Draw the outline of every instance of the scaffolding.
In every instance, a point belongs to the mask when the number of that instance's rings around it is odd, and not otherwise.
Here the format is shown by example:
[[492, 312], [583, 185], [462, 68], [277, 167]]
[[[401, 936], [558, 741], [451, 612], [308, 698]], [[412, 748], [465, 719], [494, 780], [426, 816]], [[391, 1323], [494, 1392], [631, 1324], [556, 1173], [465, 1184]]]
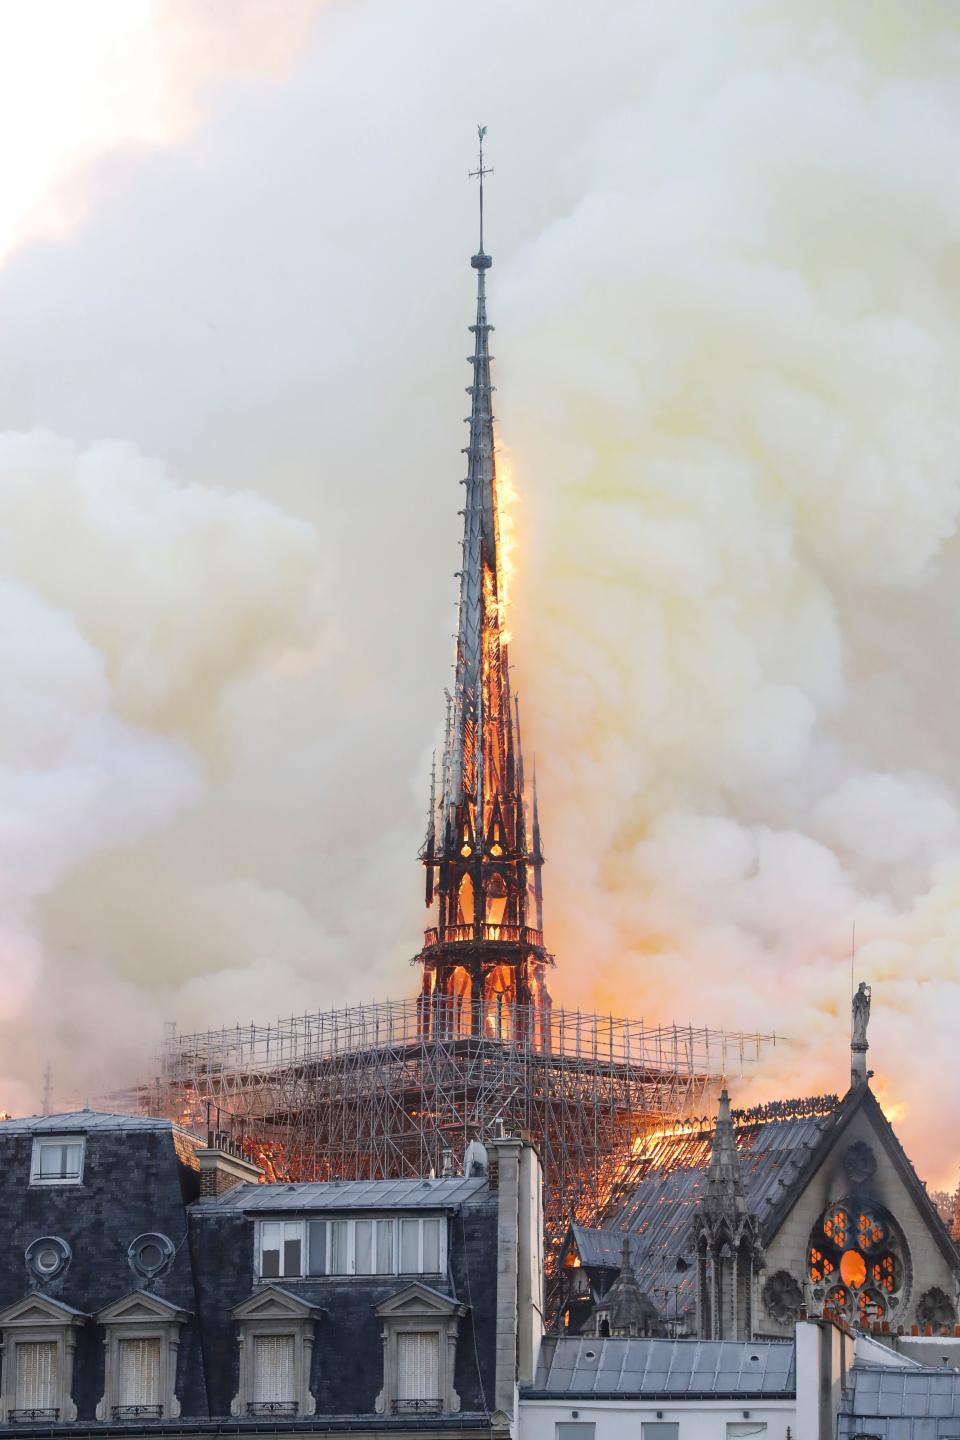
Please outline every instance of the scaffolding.
[[191, 1129], [231, 1132], [275, 1179], [372, 1179], [430, 1175], [461, 1163], [467, 1143], [505, 1133], [525, 1135], [535, 1142], [543, 1160], [547, 1233], [555, 1244], [570, 1215], [590, 1224], [614, 1202], [634, 1149], [651, 1130], [704, 1109], [720, 1075], [728, 1075], [757, 1058], [773, 1036], [731, 1034], [701, 1027], [659, 1026], [603, 1015], [498, 1002], [494, 1011], [465, 1021], [459, 1001], [434, 996], [427, 1017], [423, 999], [358, 1006], [296, 1017], [271, 1025], [254, 1024], [165, 1037], [157, 1081], [138, 1092], [138, 1107], [176, 1120]]

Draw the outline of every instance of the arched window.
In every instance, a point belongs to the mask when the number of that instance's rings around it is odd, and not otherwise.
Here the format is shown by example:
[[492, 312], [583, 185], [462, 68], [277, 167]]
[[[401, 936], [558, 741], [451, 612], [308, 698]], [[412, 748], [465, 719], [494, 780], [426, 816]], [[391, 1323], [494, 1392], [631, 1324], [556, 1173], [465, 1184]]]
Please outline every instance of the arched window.
[[475, 916], [474, 899], [474, 891], [472, 879], [469, 874], [464, 874], [460, 882], [458, 893], [458, 911], [456, 924], [461, 925], [473, 925]]
[[466, 1035], [470, 1033], [471, 1025], [471, 1017], [470, 1013], [472, 988], [470, 974], [463, 966], [457, 966], [450, 973], [448, 984], [448, 1004], [450, 1011], [450, 1030], [453, 1035]]
[[488, 881], [486, 887], [486, 895], [485, 918], [487, 924], [498, 927], [503, 923], [508, 897], [508, 893], [506, 883], [501, 875], [495, 874]]
[[486, 977], [484, 998], [486, 1011], [485, 1030], [488, 1035], [509, 1040], [513, 1034], [514, 1004], [516, 999], [513, 970], [508, 965], [500, 965], [493, 968]]
[[808, 1276], [813, 1286], [814, 1297], [866, 1325], [887, 1317], [891, 1311], [901, 1309], [906, 1299], [908, 1253], [902, 1232], [888, 1211], [871, 1200], [849, 1197], [831, 1205], [820, 1218], [811, 1233], [807, 1255]]

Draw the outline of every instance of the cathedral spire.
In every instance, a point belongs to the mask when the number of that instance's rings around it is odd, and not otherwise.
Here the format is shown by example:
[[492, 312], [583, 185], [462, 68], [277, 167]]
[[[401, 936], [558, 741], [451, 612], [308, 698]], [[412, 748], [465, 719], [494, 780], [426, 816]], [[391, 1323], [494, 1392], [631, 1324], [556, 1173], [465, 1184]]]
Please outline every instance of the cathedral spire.
[[721, 1093], [711, 1155], [704, 1189], [697, 1201], [692, 1233], [697, 1256], [697, 1300], [699, 1337], [703, 1339], [751, 1339], [757, 1308], [756, 1282], [763, 1260], [759, 1219], [749, 1212], [735, 1137], [729, 1095], [725, 1086]]
[[726, 1214], [731, 1218], [745, 1213], [746, 1207], [740, 1164], [733, 1128], [729, 1095], [725, 1087], [720, 1096], [717, 1120], [708, 1173], [705, 1203], [713, 1209], [716, 1215]]
[[486, 280], [493, 261], [484, 248], [484, 178], [494, 172], [484, 164], [483, 147], [486, 127], [478, 127], [480, 148], [478, 168], [469, 174], [479, 182], [480, 244], [470, 263], [477, 277], [475, 322], [469, 327], [473, 339], [466, 461], [455, 675], [446, 726], [438, 829], [429, 832], [421, 856], [428, 869], [427, 904], [438, 901], [437, 924], [427, 930], [419, 959], [424, 967], [424, 996], [457, 1003], [456, 1024], [501, 1034], [505, 1024], [514, 1025], [514, 1012], [548, 1003], [543, 967], [552, 962], [543, 949], [541, 910], [532, 926], [528, 914], [528, 888], [537, 892], [538, 856], [528, 851], [518, 711], [512, 702], [504, 605], [504, 579], [497, 483]]

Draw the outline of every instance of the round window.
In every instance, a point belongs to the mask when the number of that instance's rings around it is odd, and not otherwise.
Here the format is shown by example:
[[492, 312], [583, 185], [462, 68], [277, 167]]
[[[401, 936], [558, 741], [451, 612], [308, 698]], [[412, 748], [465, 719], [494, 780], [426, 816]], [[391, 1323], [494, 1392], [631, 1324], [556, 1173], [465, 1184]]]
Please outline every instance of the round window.
[[907, 1287], [906, 1246], [900, 1229], [890, 1213], [871, 1200], [849, 1198], [828, 1208], [814, 1227], [807, 1250], [807, 1276], [816, 1288], [813, 1294], [865, 1324], [885, 1317], [890, 1309], [904, 1306]]
[[72, 1256], [70, 1246], [61, 1237], [39, 1237], [27, 1247], [25, 1258], [28, 1269], [39, 1279], [48, 1280], [54, 1278], [65, 1270]]
[[128, 1259], [135, 1272], [147, 1278], [151, 1278], [161, 1273], [170, 1263], [175, 1253], [175, 1249], [169, 1238], [159, 1233], [139, 1235], [128, 1248]]
[[843, 1253], [840, 1262], [840, 1276], [845, 1286], [859, 1288], [863, 1286], [867, 1276], [867, 1268], [863, 1256], [855, 1250], [848, 1250]]

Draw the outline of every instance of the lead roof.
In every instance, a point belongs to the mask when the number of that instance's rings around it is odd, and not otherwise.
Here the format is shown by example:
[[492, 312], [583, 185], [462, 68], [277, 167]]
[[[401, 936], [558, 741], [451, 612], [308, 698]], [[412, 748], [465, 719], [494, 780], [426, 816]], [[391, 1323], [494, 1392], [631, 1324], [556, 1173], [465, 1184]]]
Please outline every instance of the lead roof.
[[951, 1369], [932, 1368], [889, 1368], [856, 1363], [850, 1371], [850, 1382], [844, 1392], [838, 1418], [838, 1440], [852, 1440], [856, 1436], [867, 1434], [879, 1440], [955, 1440], [960, 1432], [960, 1374]]
[[139, 1115], [118, 1114], [87, 1109], [81, 1109], [58, 1114], [20, 1117], [0, 1121], [0, 1136], [18, 1134], [64, 1134], [84, 1132], [127, 1131], [132, 1132], [169, 1131], [174, 1128], [171, 1120]]
[[625, 1397], [734, 1396], [746, 1398], [792, 1398], [795, 1393], [795, 1348], [792, 1342], [776, 1341], [739, 1342], [634, 1338], [599, 1339], [581, 1336], [560, 1336], [554, 1344], [544, 1342], [535, 1383], [521, 1392], [525, 1398], [578, 1397]]
[[[574, 1224], [571, 1228], [582, 1265], [618, 1269], [625, 1231], [630, 1241], [630, 1258], [642, 1289], [662, 1300], [661, 1314], [681, 1313], [693, 1303], [694, 1271], [693, 1219], [706, 1186], [714, 1132], [713, 1126], [702, 1125], [656, 1136], [639, 1156], [635, 1172], [638, 1183], [607, 1229], [590, 1229]], [[828, 1096], [821, 1101], [805, 1102], [808, 1113], [768, 1118], [765, 1112], [734, 1113], [734, 1128], [747, 1208], [763, 1222], [804, 1173], [811, 1157], [835, 1122], [840, 1102]]]
[[236, 1211], [372, 1210], [451, 1209], [473, 1200], [488, 1190], [488, 1177], [450, 1176], [427, 1180], [417, 1179], [340, 1182], [314, 1182], [266, 1185], [248, 1184], [236, 1186], [219, 1197], [207, 1197], [195, 1203], [195, 1210]]

